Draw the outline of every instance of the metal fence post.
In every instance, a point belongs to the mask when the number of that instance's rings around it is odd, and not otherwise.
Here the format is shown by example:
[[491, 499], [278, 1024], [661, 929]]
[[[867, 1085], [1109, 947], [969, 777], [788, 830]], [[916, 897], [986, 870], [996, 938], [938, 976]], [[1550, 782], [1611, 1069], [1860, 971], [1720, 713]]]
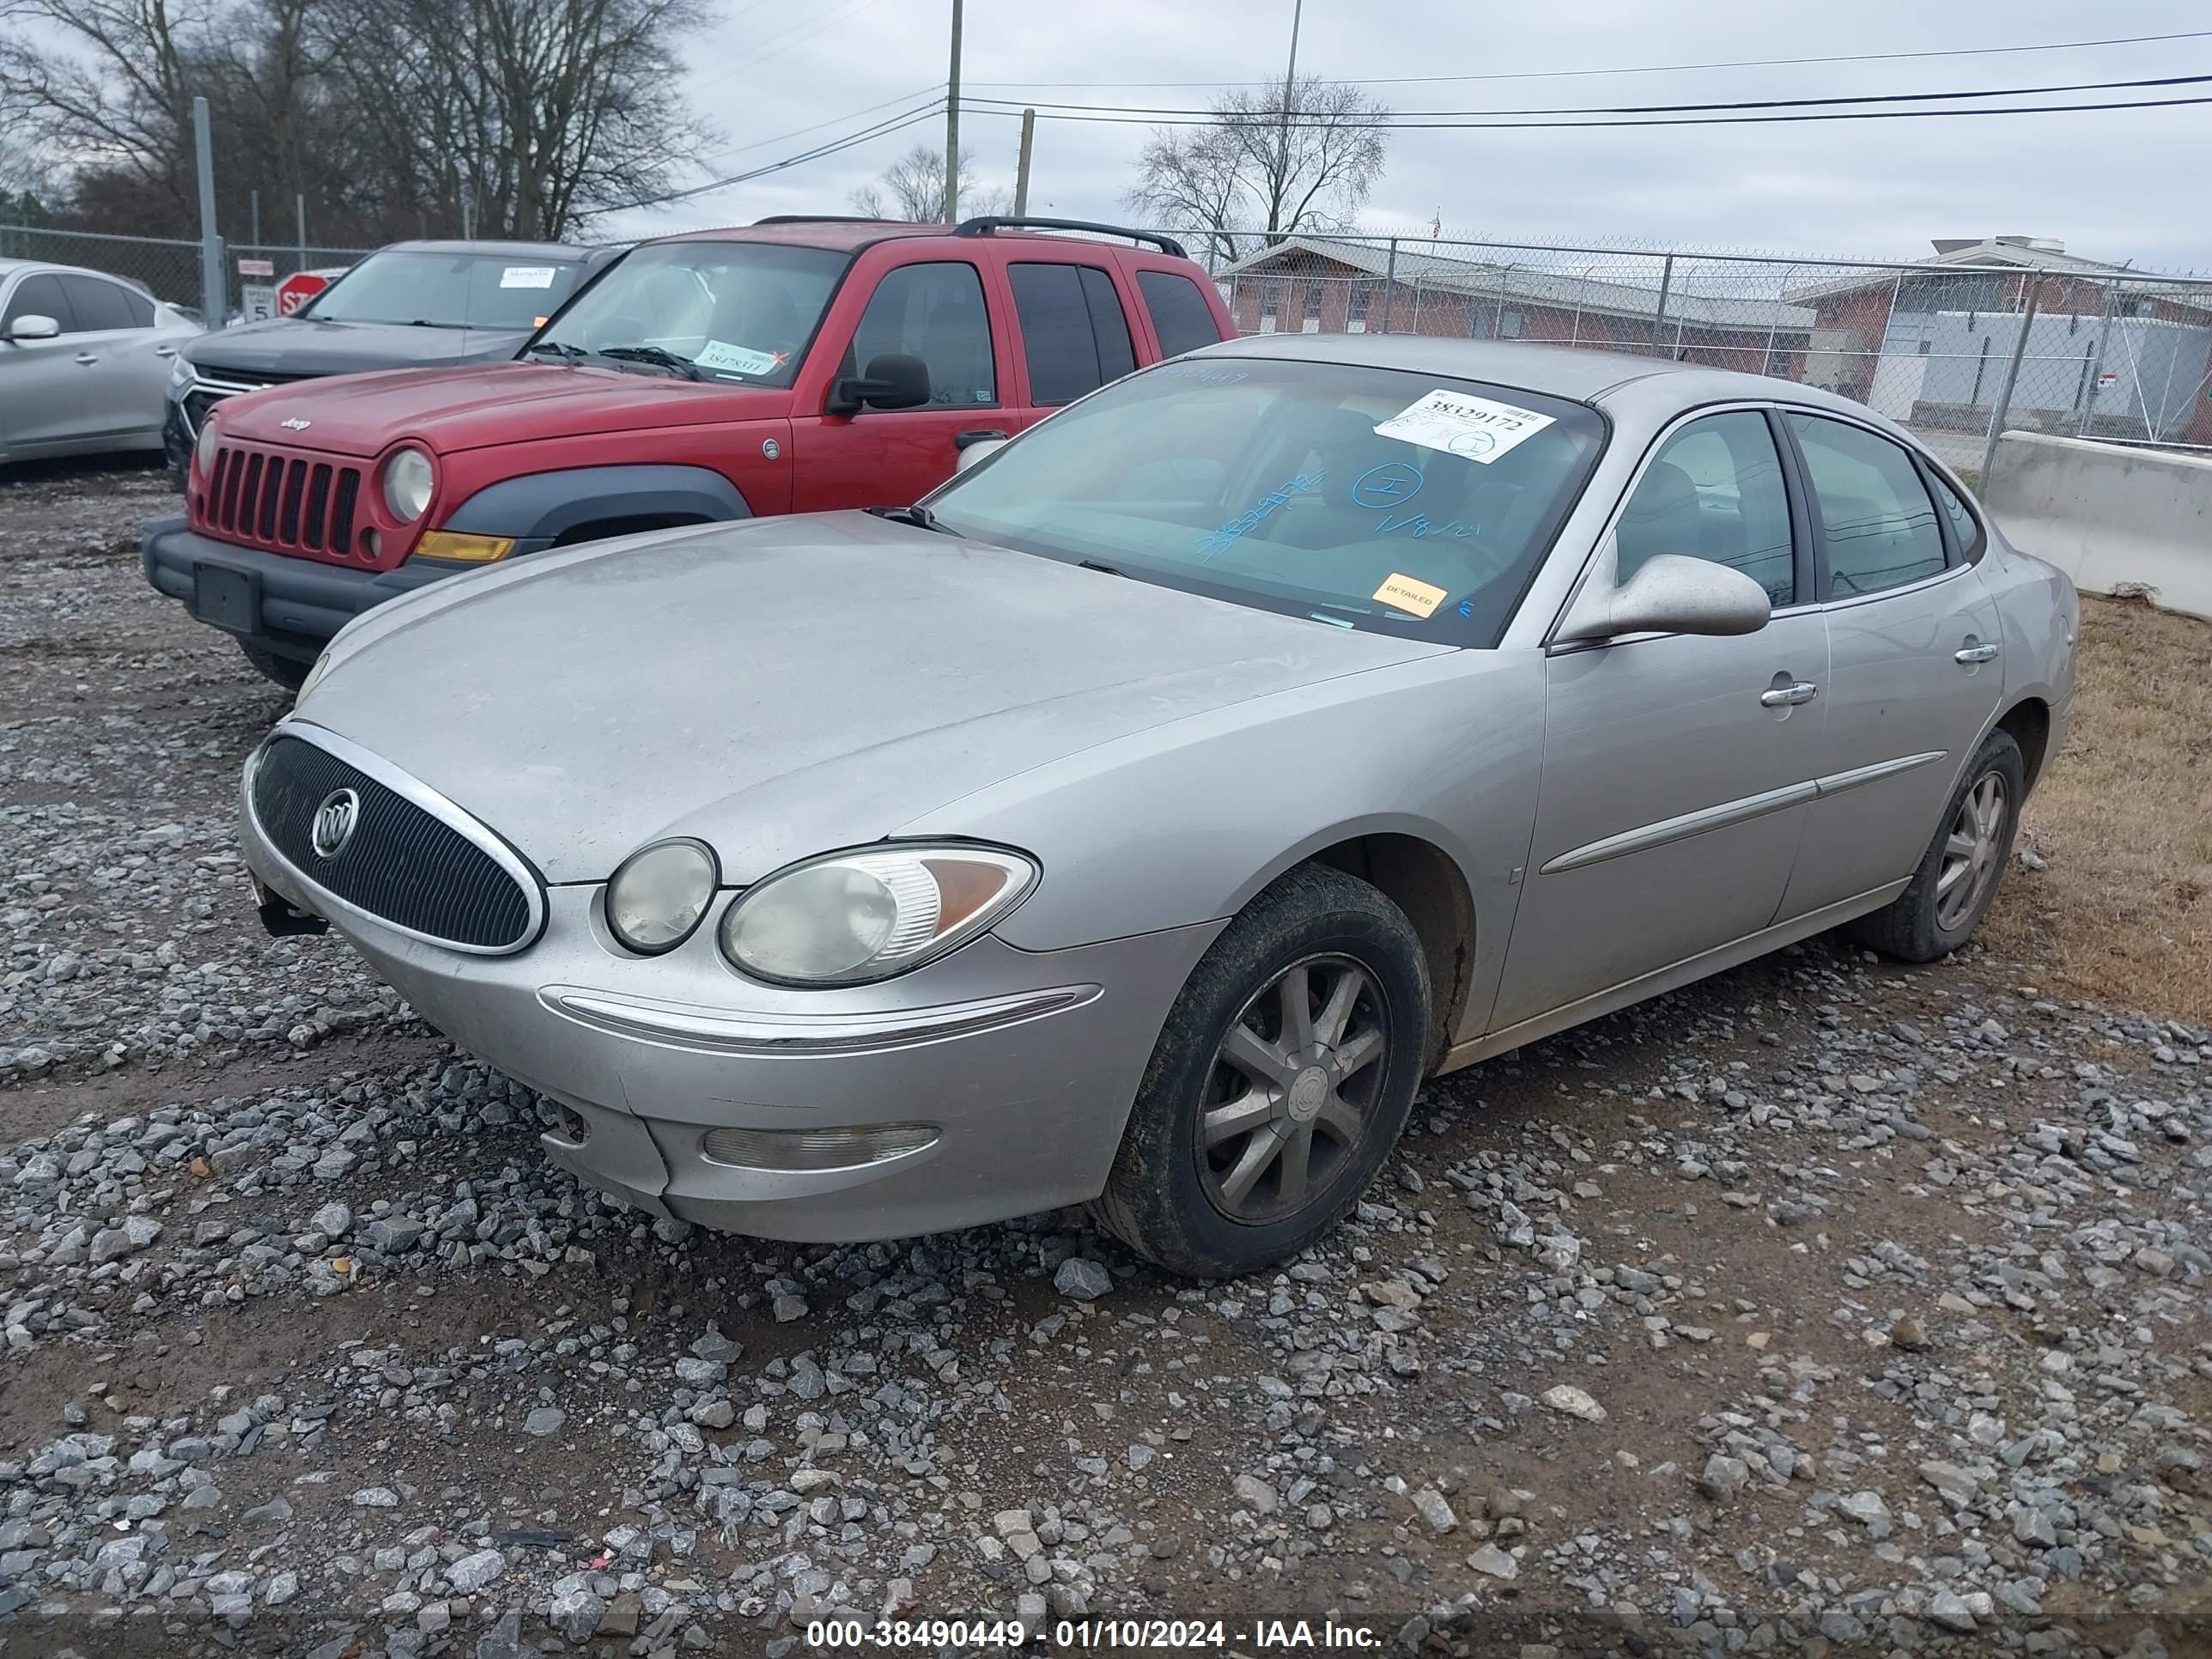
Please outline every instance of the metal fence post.
[[2103, 307], [2098, 335], [2093, 348], [2081, 422], [2077, 429], [2077, 436], [2087, 436], [2094, 421], [2100, 387], [2099, 383], [2113, 319], [2115, 285], [2107, 283], [2103, 290]]
[[1398, 257], [1398, 239], [1395, 236], [1389, 239], [1386, 271], [1382, 314], [1383, 326], [1382, 331], [1386, 333], [1392, 332], [1392, 321], [1395, 296], [1395, 276]]
[[2037, 278], [2027, 283], [2027, 294], [2019, 334], [2001, 383], [1985, 441], [1978, 486], [1985, 489], [2035, 315], [2039, 298], [2040, 279]]
[[305, 271], [307, 268], [307, 222], [305, 214], [304, 192], [295, 195], [296, 228], [299, 269]]
[[1674, 255], [1670, 252], [1665, 256], [1656, 312], [1651, 327], [1650, 343], [1653, 355], [1658, 355], [1661, 349], [1661, 337], [1663, 331], [1674, 267]]
[[211, 331], [223, 328], [228, 315], [228, 286], [222, 267], [222, 252], [217, 238], [214, 186], [214, 174], [209, 103], [204, 97], [193, 98], [193, 117], [200, 216], [204, 326]]

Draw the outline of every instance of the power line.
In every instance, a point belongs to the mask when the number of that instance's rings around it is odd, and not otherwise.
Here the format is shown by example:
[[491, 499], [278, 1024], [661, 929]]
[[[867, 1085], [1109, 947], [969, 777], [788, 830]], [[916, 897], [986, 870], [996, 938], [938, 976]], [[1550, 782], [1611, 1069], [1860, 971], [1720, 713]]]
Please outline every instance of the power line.
[[832, 155], [870, 140], [897, 132], [941, 113], [945, 100], [940, 94], [923, 106], [764, 166], [708, 181], [700, 185], [626, 203], [603, 211], [627, 211], [676, 202], [750, 180]]
[[[2123, 100], [2052, 105], [2001, 106], [1963, 108], [1825, 111], [1776, 115], [1718, 115], [1617, 119], [1392, 120], [1391, 130], [1507, 131], [1510, 130], [1632, 128], [2034, 114], [2185, 106], [2212, 103], [2212, 95], [2175, 99]], [[1039, 107], [1038, 118], [1060, 121], [1181, 127], [1261, 127], [1275, 131], [1281, 125], [1279, 115], [1267, 115], [1250, 119], [1163, 119], [1140, 115], [1060, 113]], [[1292, 119], [1293, 130], [1327, 130], [1343, 124]], [[969, 112], [1016, 117], [1019, 112], [1012, 108], [972, 107]]]
[[[1727, 69], [1817, 65], [1846, 63], [1868, 63], [2063, 51], [2212, 38], [2212, 31], [2193, 31], [2150, 35], [2007, 46], [1686, 64], [1632, 65], [1608, 68], [1493, 72], [1465, 75], [1378, 77], [1342, 77], [1350, 84], [1370, 86], [1521, 80], [1674, 73]], [[1226, 88], [1279, 85], [1278, 80], [1121, 82], [1091, 81], [970, 82], [976, 87], [1051, 88], [1124, 88], [1152, 89]]]
[[815, 27], [807, 30], [805, 18], [791, 27], [768, 36], [763, 45], [773, 45], [773, 50], [755, 52], [693, 88], [694, 93], [714, 86], [812, 39], [836, 23], [847, 21], [878, 3], [879, 0], [860, 0], [819, 19]]
[[903, 104], [927, 93], [942, 100], [944, 90], [942, 82], [931, 84], [804, 127], [732, 148], [724, 153], [724, 159], [830, 127], [897, 104]]
[[[2200, 84], [2212, 81], [2212, 74], [2003, 88], [1614, 106], [1575, 106], [1544, 108], [1434, 110], [1402, 112], [1403, 118], [1484, 118], [1658, 114], [1949, 101], [1972, 99], [2039, 96], [2086, 91], [2105, 91]], [[1133, 106], [982, 99], [973, 101], [987, 105], [1035, 107], [1042, 112], [1054, 110], [1131, 115], [1194, 117], [1221, 121], [1219, 112], [1195, 108]], [[1283, 111], [1240, 111], [1239, 117], [1279, 125]], [[1342, 125], [1344, 119], [1317, 120], [1292, 112], [1291, 119], [1306, 118], [1310, 125]], [[1376, 119], [1400, 120], [1401, 112], [1379, 112]]]

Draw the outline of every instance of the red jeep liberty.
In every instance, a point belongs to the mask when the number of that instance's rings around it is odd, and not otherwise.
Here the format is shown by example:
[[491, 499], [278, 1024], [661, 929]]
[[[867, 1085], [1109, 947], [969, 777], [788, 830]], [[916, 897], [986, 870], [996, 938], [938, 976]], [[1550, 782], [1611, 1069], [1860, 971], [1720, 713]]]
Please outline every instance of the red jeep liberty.
[[[186, 515], [149, 524], [142, 547], [147, 579], [205, 623], [232, 634], [264, 674], [295, 688], [331, 635], [360, 611], [427, 582], [554, 546], [670, 526], [794, 512], [912, 503], [951, 475], [964, 447], [1012, 434], [1121, 374], [1234, 334], [1234, 324], [1212, 283], [1171, 239], [1073, 221], [979, 218], [951, 227], [814, 218], [781, 218], [640, 244], [572, 297], [510, 363], [350, 375], [250, 393], [223, 401], [201, 428], [186, 483]], [[1035, 234], [1046, 229], [1099, 233], [1149, 246]]]

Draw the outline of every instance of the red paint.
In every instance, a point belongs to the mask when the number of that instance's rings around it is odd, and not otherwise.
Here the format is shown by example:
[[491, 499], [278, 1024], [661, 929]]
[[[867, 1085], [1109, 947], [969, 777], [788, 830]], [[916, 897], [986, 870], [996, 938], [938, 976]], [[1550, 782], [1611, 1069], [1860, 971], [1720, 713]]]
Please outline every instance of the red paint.
[[318, 273], [301, 271], [286, 276], [276, 285], [275, 299], [278, 316], [291, 316], [330, 285], [329, 278]]

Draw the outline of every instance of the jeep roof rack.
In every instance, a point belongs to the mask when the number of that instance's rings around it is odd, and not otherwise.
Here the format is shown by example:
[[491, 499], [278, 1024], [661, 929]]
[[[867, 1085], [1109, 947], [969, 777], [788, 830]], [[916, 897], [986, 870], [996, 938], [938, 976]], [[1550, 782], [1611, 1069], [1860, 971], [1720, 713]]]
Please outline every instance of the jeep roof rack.
[[896, 222], [883, 219], [878, 215], [781, 214], [766, 216], [752, 222], [755, 227], [810, 223], [868, 223]]
[[955, 235], [986, 235], [1000, 229], [1052, 229], [1078, 231], [1109, 235], [1154, 245], [1170, 256], [1187, 258], [1187, 251], [1180, 242], [1162, 234], [1095, 222], [1048, 217], [992, 216], [971, 218], [961, 222], [952, 228]]

